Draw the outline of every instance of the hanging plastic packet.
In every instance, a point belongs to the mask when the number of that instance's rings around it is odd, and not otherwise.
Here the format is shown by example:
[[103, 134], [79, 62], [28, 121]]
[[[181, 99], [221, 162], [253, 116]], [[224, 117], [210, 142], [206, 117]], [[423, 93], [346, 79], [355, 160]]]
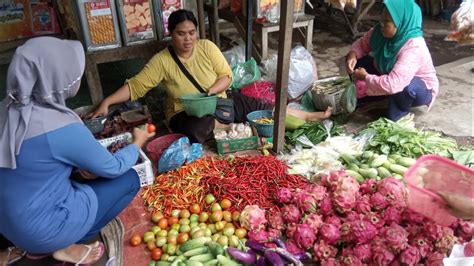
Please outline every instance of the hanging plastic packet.
[[355, 142], [356, 141], [365, 149], [367, 144], [371, 141], [376, 134], [376, 131], [372, 129], [367, 129], [361, 134], [354, 138]]

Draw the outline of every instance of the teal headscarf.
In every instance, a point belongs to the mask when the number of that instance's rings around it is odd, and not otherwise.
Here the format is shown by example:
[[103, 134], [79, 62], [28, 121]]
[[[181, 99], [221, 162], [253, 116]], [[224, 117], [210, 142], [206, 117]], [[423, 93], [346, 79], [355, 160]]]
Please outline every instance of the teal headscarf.
[[379, 71], [383, 74], [388, 74], [392, 69], [397, 59], [397, 55], [399, 51], [408, 40], [412, 38], [423, 36], [422, 27], [422, 14], [419, 7], [414, 0], [383, 0], [384, 4], [391, 16], [397, 31], [395, 36], [391, 38], [385, 38], [382, 34], [381, 29], [381, 25], [377, 24], [374, 28], [370, 41], [370, 45]]

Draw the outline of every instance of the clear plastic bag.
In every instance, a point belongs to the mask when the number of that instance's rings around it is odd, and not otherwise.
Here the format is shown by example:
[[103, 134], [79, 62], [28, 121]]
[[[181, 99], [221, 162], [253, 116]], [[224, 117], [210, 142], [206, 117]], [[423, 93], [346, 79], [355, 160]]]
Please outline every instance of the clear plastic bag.
[[451, 41], [455, 41], [462, 45], [469, 45], [474, 44], [474, 11], [473, 0], [464, 0], [461, 4], [459, 8], [452, 14], [451, 19], [451, 31], [446, 38], [446, 40]]
[[260, 79], [261, 77], [261, 73], [259, 69], [255, 60], [255, 59], [251, 58], [251, 59], [241, 64], [239, 64], [233, 68], [233, 79], [232, 88], [236, 89], [240, 89], [240, 88], [253, 82]]
[[288, 86], [288, 92], [289, 98], [294, 99], [300, 96], [311, 87], [315, 80], [317, 80], [317, 70], [315, 62], [311, 54], [303, 47], [303, 46], [299, 45], [292, 49], [290, 57], [290, 66]]
[[239, 64], [241, 64], [245, 62], [245, 44], [244, 44], [240, 42], [238, 45], [227, 51], [223, 52], [223, 54], [230, 66], [233, 68]]

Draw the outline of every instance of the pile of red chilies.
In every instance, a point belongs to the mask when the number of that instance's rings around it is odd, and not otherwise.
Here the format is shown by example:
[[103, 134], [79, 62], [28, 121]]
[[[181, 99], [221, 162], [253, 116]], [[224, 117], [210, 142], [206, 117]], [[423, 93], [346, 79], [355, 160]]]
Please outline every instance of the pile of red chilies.
[[287, 174], [287, 165], [280, 161], [275, 156], [251, 156], [247, 157], [233, 157], [225, 159], [208, 158], [209, 162], [208, 169], [202, 172], [201, 185], [218, 199], [228, 198], [234, 203], [231, 210], [241, 211], [246, 205], [257, 205], [261, 208], [268, 210], [278, 208], [274, 200], [278, 190], [282, 187], [295, 188], [302, 188], [307, 184], [307, 180], [301, 176]]

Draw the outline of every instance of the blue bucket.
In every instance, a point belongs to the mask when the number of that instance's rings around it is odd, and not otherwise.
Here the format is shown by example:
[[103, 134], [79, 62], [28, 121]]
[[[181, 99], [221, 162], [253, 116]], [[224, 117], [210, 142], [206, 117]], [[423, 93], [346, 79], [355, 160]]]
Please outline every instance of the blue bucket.
[[258, 123], [254, 121], [258, 119], [264, 117], [268, 118], [273, 119], [273, 111], [269, 110], [258, 110], [247, 114], [247, 119], [251, 126], [255, 127], [259, 136], [264, 137], [273, 137], [273, 128], [274, 124], [268, 124]]

